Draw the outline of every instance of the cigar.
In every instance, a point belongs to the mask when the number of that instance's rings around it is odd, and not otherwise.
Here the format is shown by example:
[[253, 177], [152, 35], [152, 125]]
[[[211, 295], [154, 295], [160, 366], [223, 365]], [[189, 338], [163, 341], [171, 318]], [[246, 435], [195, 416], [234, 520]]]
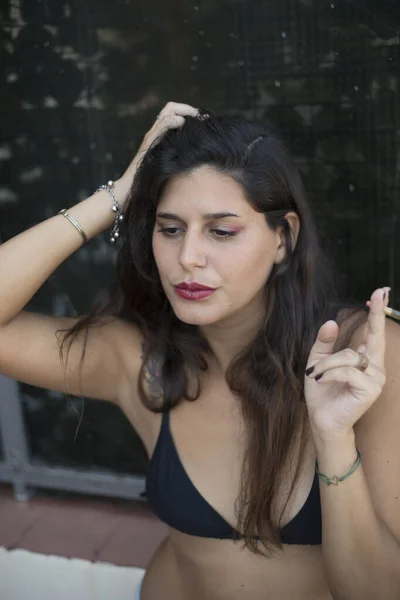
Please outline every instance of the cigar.
[[385, 307], [384, 310], [385, 314], [399, 321], [400, 321], [400, 311], [398, 311], [389, 307]]

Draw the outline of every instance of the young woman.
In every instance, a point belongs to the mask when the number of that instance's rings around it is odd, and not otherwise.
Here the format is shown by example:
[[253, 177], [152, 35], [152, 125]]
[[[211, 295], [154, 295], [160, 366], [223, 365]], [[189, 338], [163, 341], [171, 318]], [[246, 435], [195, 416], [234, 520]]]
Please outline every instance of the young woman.
[[[389, 288], [376, 289], [366, 306], [345, 306], [330, 264], [322, 252], [302, 181], [282, 142], [263, 125], [233, 116], [217, 117], [184, 104], [168, 103], [158, 116], [131, 165], [118, 181], [109, 183], [86, 200], [10, 239], [0, 247], [0, 371], [10, 377], [42, 387], [114, 402], [123, 410], [145, 445], [151, 462], [146, 487], [150, 505], [171, 530], [157, 551], [135, 596], [143, 600], [347, 600], [400, 597], [400, 501], [399, 442], [400, 404], [398, 396], [400, 344], [397, 323], [386, 318]], [[96, 307], [85, 317], [63, 318], [33, 314], [22, 309], [51, 273], [82, 244], [113, 224], [113, 240], [121, 228], [122, 244], [117, 263], [117, 283], [108, 306]], [[69, 340], [66, 362], [63, 343]]]

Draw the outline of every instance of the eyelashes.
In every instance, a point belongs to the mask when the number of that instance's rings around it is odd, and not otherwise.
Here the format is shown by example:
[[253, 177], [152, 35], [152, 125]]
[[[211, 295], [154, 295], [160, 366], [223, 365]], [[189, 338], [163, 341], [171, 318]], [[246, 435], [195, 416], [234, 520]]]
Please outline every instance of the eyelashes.
[[[222, 229], [211, 229], [210, 231], [216, 239], [221, 240], [225, 240], [234, 237], [238, 232], [227, 231]], [[165, 227], [157, 230], [157, 232], [162, 234], [166, 237], [171, 238], [175, 238], [182, 230], [176, 227]]]

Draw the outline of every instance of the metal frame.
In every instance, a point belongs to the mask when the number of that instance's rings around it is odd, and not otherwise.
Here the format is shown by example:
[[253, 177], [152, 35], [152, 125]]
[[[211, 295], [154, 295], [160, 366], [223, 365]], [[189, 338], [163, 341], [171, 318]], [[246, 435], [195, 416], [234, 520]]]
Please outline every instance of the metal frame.
[[71, 468], [53, 467], [31, 462], [27, 443], [18, 383], [0, 373], [0, 427], [3, 450], [4, 460], [0, 462], [0, 482], [11, 483], [13, 487], [15, 499], [22, 501], [29, 500], [37, 486], [62, 490], [124, 498], [125, 499], [144, 500], [143, 494], [145, 486], [145, 480], [144, 476], [114, 475], [99, 471], [88, 471]]

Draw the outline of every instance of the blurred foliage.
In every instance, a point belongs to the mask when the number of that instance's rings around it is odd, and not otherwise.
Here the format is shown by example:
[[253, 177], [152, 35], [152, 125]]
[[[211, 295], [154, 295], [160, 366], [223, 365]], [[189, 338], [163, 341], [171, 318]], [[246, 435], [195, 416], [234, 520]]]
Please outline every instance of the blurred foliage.
[[[399, 302], [399, 247], [394, 244], [399, 236], [399, 143], [400, 3], [396, 0], [228, 0], [214, 1], [156, 0], [3, 0], [0, 7], [1, 114], [0, 173], [0, 234], [2, 242], [88, 196], [98, 184], [121, 174], [162, 106], [169, 100], [180, 101], [217, 112], [240, 112], [268, 123], [283, 134], [303, 173], [323, 242], [335, 257], [347, 281], [349, 295], [365, 300], [375, 286], [391, 284], [391, 306]], [[22, 385], [25, 413], [33, 453], [52, 463], [91, 465], [139, 473], [145, 468], [145, 455], [139, 440], [120, 412], [113, 406], [86, 399], [81, 429], [74, 440], [80, 404], [79, 398], [68, 403], [63, 396]], [[93, 302], [105, 297], [114, 276], [115, 248], [108, 243], [108, 232], [97, 237], [63, 263], [29, 303], [28, 309], [55, 315], [83, 314]]]

